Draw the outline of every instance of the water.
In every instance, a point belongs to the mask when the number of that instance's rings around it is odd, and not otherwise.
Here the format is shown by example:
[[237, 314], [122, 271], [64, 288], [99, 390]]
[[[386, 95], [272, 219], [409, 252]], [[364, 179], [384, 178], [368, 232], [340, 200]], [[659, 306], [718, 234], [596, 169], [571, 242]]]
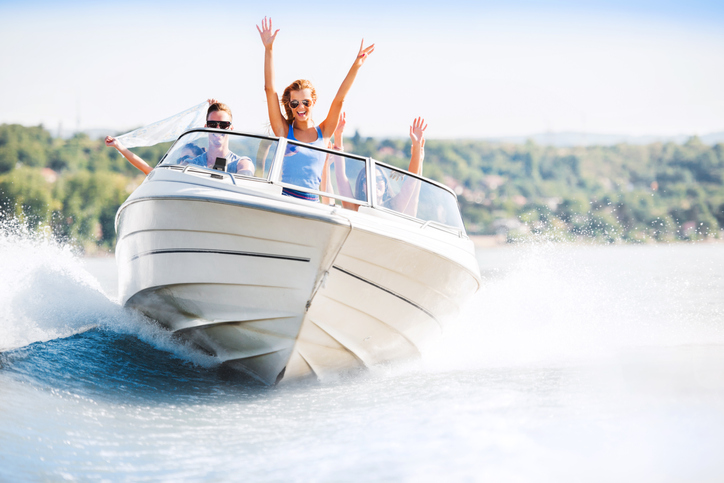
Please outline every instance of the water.
[[268, 388], [229, 378], [210, 357], [197, 354], [139, 316], [117, 306], [114, 259], [79, 259], [69, 249], [31, 234], [0, 235], [0, 432], [0, 481], [108, 480], [113, 481], [372, 481], [722, 481], [724, 474], [724, 335], [724, 245], [578, 247], [543, 243], [483, 250], [478, 255], [485, 282], [482, 292], [421, 361], [378, 368], [332, 381], [297, 383]]

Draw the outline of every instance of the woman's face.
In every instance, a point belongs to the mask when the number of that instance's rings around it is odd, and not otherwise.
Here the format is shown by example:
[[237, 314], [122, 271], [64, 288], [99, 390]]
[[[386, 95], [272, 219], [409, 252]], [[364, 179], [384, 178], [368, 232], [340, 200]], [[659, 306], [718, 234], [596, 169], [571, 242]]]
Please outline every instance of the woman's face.
[[[377, 169], [375, 181], [376, 195], [378, 202], [382, 200], [385, 194], [386, 190], [386, 181], [383, 174]], [[367, 193], [367, 183], [363, 181], [362, 188], [364, 192], [366, 196]]]
[[292, 110], [295, 119], [299, 121], [311, 120], [311, 113], [314, 106], [314, 102], [311, 89], [306, 88], [298, 91], [290, 91], [290, 98], [289, 105]]

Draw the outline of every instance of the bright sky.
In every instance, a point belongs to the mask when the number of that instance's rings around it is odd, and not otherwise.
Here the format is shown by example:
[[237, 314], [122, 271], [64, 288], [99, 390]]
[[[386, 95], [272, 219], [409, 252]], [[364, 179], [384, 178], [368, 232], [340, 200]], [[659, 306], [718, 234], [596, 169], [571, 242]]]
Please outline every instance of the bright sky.
[[610, 1], [435, 1], [293, 2], [286, 0], [271, 2], [122, 1], [100, 5], [90, 1], [0, 1], [0, 123], [43, 124], [55, 133], [58, 127], [123, 131], [168, 117], [213, 96], [233, 107], [235, 129], [263, 133], [268, 122], [263, 87], [263, 48], [255, 27], [266, 14], [280, 30], [275, 46], [277, 91], [295, 79], [308, 78], [317, 86], [319, 99], [313, 118], [321, 122], [363, 39], [378, 47], [361, 70], [345, 104], [350, 135], [358, 128], [362, 135], [404, 137], [414, 117], [423, 115], [429, 123], [428, 138], [473, 138], [567, 131], [638, 135], [704, 134], [724, 130], [724, 2], [648, 0]]

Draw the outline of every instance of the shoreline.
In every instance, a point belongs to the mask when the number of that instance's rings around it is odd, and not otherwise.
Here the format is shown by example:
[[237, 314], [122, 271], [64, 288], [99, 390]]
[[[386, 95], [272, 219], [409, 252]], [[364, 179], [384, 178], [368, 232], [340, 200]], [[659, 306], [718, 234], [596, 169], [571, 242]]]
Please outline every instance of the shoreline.
[[[543, 239], [539, 240], [559, 244], [597, 246], [627, 246], [660, 245], [703, 244], [724, 244], [724, 238], [716, 238], [710, 237], [700, 240], [687, 240], [661, 241], [649, 240], [640, 243], [632, 242], [625, 242], [620, 240], [614, 243], [603, 243], [591, 238], [583, 238], [571, 240], [557, 240]], [[473, 242], [475, 249], [483, 249], [498, 248], [506, 246], [513, 247], [533, 243], [537, 241], [529, 238], [516, 241], [508, 241], [507, 235], [468, 235], [468, 238]]]

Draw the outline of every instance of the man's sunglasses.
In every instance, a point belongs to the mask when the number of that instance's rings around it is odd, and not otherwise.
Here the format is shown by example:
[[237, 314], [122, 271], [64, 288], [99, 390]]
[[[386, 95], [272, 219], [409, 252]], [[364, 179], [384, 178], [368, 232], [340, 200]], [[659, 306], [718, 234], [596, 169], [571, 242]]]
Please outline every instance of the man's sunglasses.
[[[294, 109], [298, 107], [300, 103], [298, 100], [291, 100], [289, 104], [292, 109]], [[306, 99], [300, 102], [306, 107], [309, 107], [311, 104], [311, 100]]]
[[227, 121], [206, 121], [207, 127], [212, 128], [229, 129], [231, 125], [231, 122]]

